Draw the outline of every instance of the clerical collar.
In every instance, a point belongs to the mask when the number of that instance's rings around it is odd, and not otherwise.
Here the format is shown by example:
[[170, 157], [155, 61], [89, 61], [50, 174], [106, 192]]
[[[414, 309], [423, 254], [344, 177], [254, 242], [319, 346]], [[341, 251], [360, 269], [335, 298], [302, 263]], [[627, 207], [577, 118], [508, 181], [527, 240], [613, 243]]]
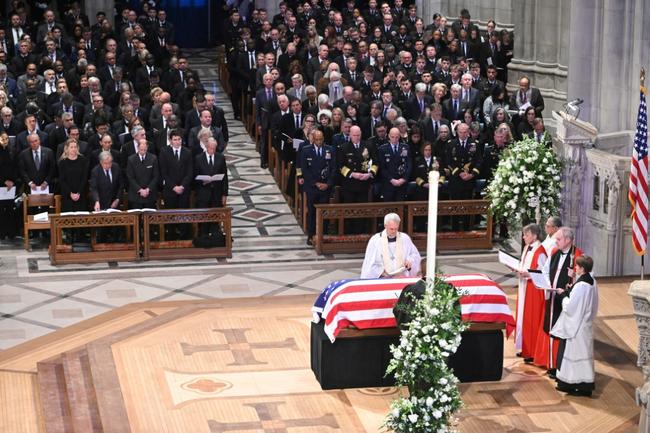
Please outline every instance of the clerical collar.
[[387, 239], [389, 243], [394, 242], [396, 242], [396, 239], [398, 238], [394, 237], [388, 237]]

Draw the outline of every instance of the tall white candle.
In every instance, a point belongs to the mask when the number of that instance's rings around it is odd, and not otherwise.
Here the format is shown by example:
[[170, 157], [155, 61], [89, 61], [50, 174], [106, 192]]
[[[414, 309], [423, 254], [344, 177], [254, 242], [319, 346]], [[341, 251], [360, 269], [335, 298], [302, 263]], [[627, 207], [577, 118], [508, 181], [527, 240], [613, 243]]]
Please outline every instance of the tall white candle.
[[432, 169], [429, 173], [428, 181], [429, 185], [428, 218], [427, 247], [427, 259], [426, 270], [427, 278], [434, 279], [436, 267], [436, 252], [437, 230], [437, 216], [438, 194], [438, 188], [440, 175], [438, 171]]

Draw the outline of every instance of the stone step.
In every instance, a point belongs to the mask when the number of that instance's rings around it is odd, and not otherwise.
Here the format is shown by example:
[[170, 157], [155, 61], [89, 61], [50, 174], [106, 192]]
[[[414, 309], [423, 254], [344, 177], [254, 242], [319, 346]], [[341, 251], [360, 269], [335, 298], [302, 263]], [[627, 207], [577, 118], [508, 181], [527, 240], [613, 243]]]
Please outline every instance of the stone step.
[[67, 352], [62, 355], [65, 380], [73, 428], [76, 433], [102, 433], [103, 431], [98, 409], [95, 391], [93, 385], [89, 362], [87, 353], [85, 349], [75, 351]]
[[37, 363], [37, 379], [39, 390], [39, 394], [42, 410], [43, 423], [46, 433], [75, 433], [73, 425], [70, 407], [70, 402], [67, 391], [63, 361], [63, 356], [58, 356]]

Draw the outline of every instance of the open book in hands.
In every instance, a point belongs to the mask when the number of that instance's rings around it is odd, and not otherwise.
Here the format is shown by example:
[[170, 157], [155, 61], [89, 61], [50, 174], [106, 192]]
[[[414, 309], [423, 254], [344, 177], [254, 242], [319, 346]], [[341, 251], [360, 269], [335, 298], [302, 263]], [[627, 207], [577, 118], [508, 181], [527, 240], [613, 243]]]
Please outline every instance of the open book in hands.
[[224, 176], [224, 174], [216, 174], [211, 176], [209, 175], [197, 175], [195, 179], [195, 180], [204, 182], [205, 183], [209, 183], [215, 181], [219, 181], [223, 180]]

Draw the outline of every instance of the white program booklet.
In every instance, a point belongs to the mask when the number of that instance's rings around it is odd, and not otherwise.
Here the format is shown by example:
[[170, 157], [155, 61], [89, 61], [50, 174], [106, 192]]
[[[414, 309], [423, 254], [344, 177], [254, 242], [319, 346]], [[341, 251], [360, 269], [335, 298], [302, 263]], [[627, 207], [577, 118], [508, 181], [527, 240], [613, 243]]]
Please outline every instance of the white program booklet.
[[216, 174], [211, 176], [209, 175], [197, 175], [195, 179], [195, 180], [199, 181], [208, 182], [219, 181], [223, 180], [224, 176], [224, 174]]
[[499, 250], [498, 254], [498, 258], [499, 262], [512, 269], [518, 270], [520, 266], [520, 259], [502, 250]]
[[543, 290], [553, 290], [550, 282], [547, 275], [543, 274], [540, 270], [528, 270], [531, 279], [536, 288]]
[[14, 185], [12, 188], [2, 187], [0, 189], [0, 200], [14, 200], [16, 196], [16, 188]]
[[45, 195], [50, 193], [49, 189], [49, 185], [44, 188], [46, 189], [42, 189], [39, 187], [31, 188], [31, 194], [36, 195]]

